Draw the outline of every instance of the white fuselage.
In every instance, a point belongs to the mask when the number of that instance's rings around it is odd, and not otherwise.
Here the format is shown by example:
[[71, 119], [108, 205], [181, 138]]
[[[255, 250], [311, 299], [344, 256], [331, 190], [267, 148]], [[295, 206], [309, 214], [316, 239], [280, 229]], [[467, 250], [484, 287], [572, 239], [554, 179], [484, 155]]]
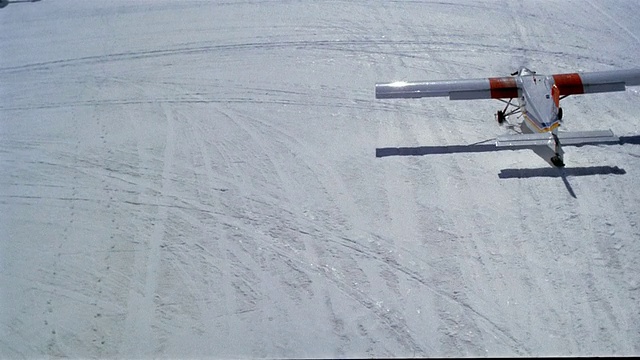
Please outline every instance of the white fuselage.
[[560, 120], [558, 117], [558, 98], [559, 94], [554, 94], [554, 77], [537, 75], [526, 68], [522, 68], [516, 80], [519, 86], [518, 98], [526, 127], [533, 132], [554, 132], [560, 125]]

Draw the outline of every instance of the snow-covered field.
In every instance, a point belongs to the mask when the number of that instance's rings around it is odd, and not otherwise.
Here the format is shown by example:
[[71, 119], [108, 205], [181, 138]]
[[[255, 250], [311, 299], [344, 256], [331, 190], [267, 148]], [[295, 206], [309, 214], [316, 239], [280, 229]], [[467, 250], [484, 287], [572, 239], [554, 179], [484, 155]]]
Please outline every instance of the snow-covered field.
[[[46, 0], [34, 3], [10, 1], [0, 13], [0, 357], [312, 357], [622, 355], [640, 354], [640, 145], [566, 148], [566, 177], [530, 151], [459, 153], [423, 156], [427, 146], [464, 145], [490, 139], [504, 132], [492, 117], [501, 104], [490, 100], [459, 102], [444, 99], [374, 100], [375, 81], [471, 78], [507, 75], [523, 64], [541, 73], [620, 69], [640, 66], [640, 3], [636, 1], [304, 1]], [[623, 92], [571, 97], [563, 101], [567, 130], [612, 129], [618, 136], [640, 135], [640, 87]]]

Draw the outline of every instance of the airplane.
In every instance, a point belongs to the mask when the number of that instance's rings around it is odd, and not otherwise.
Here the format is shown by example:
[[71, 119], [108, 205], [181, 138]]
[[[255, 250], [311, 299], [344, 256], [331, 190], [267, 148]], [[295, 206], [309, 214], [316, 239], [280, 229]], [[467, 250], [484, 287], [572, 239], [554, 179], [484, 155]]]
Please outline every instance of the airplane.
[[[567, 132], [558, 130], [563, 121], [563, 112], [559, 101], [571, 95], [623, 91], [629, 86], [640, 86], [640, 69], [612, 70], [607, 71], [540, 75], [524, 66], [517, 71], [510, 74], [512, 76], [471, 79], [378, 83], [374, 86], [376, 99], [439, 97], [448, 97], [452, 100], [497, 99], [506, 104], [504, 109], [497, 111], [495, 116], [500, 125], [506, 125], [517, 134], [500, 136], [495, 139], [496, 147], [515, 149], [531, 149], [553, 166], [561, 168], [565, 166], [563, 146], [578, 146], [588, 144], [614, 144], [619, 142], [619, 138], [615, 136], [611, 130]], [[512, 124], [508, 118], [517, 114], [524, 119], [520, 123]], [[512, 101], [517, 98], [517, 104]]]

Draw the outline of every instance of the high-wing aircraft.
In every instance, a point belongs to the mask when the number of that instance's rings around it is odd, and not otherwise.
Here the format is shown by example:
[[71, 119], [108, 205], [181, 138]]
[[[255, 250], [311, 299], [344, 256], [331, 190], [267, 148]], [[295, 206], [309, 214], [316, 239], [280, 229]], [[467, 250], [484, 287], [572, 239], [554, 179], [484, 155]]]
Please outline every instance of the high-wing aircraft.
[[[604, 143], [617, 143], [618, 139], [611, 130], [568, 132], [558, 130], [563, 120], [563, 112], [559, 101], [570, 95], [622, 91], [628, 86], [640, 85], [640, 69], [619, 70], [548, 75], [539, 75], [523, 66], [510, 76], [479, 79], [471, 79], [380, 83], [376, 84], [376, 99], [401, 98], [441, 97], [448, 96], [451, 100], [496, 99], [506, 104], [503, 110], [497, 111], [496, 116], [499, 125], [506, 124], [517, 132], [513, 135], [504, 135], [496, 138], [496, 146], [516, 149], [531, 148], [553, 166], [564, 167], [562, 146], [573, 146]], [[508, 118], [517, 114], [524, 119], [520, 122], [513, 125]]]

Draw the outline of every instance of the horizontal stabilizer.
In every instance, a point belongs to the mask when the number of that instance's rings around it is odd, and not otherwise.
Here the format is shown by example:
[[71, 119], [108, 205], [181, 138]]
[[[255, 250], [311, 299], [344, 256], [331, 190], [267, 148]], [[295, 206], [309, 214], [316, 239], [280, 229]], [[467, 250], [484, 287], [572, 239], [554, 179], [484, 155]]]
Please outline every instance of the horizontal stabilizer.
[[549, 144], [553, 142], [553, 138], [551, 133], [536, 133], [532, 134], [527, 134], [509, 135], [499, 136], [496, 140], [496, 147], [514, 147], [518, 148], [520, 147], [525, 148], [529, 147], [540, 146]]
[[[576, 146], [607, 143], [619, 143], [619, 138], [615, 136], [611, 130], [601, 130], [599, 131], [558, 132], [557, 134], [559, 141], [562, 146]], [[501, 136], [496, 139], [496, 147], [522, 148], [526, 148], [549, 145], [554, 147], [554, 141], [552, 133], [547, 132], [543, 133], [509, 135]]]
[[558, 132], [558, 137], [562, 145], [573, 146], [587, 145], [591, 144], [614, 143], [619, 143], [619, 138], [613, 134], [612, 130], [600, 130], [598, 131], [589, 131], [567, 132]]

